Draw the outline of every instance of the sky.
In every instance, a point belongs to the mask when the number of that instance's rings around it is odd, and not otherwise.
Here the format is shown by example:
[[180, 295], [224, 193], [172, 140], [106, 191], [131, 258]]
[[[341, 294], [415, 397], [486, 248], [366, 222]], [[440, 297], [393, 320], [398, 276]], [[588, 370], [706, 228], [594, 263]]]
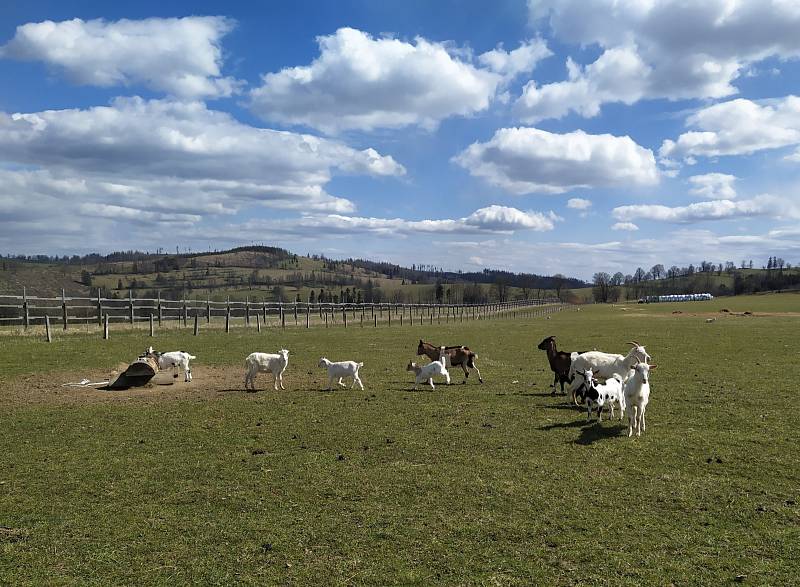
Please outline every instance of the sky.
[[297, 253], [364, 258], [472, 271], [486, 268], [590, 278], [597, 271], [632, 273], [639, 267], [751, 261], [759, 267], [772, 255], [800, 264], [800, 0], [501, 0], [492, 2], [402, 0], [315, 2], [141, 2], [131, 4], [85, 1], [6, 3], [0, 6], [0, 252], [8, 254], [68, 254], [122, 250], [204, 251], [254, 244], [281, 246]]

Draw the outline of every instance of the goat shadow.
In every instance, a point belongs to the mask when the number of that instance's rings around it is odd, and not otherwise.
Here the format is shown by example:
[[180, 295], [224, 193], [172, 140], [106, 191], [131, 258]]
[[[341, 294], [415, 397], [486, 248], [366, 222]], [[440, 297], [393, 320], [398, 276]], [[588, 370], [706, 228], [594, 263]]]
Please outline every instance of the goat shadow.
[[620, 436], [620, 433], [626, 430], [626, 426], [618, 423], [609, 427], [604, 426], [599, 422], [595, 421], [582, 428], [581, 433], [574, 443], [580, 445], [588, 446], [599, 440], [612, 438]]
[[538, 428], [538, 430], [549, 431], [555, 429], [568, 428], [572, 428], [591, 425], [589, 424], [584, 417], [580, 419], [570, 422], [563, 422], [546, 425]]

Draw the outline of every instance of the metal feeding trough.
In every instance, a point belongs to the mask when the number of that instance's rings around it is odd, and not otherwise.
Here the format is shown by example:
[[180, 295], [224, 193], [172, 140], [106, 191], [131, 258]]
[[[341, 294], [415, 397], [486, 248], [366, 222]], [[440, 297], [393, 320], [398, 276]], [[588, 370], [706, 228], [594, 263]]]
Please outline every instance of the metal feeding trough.
[[138, 387], [146, 385], [159, 371], [158, 363], [153, 357], [140, 357], [130, 364], [128, 368], [122, 373], [112, 382], [108, 386], [109, 389], [127, 389], [133, 387]]

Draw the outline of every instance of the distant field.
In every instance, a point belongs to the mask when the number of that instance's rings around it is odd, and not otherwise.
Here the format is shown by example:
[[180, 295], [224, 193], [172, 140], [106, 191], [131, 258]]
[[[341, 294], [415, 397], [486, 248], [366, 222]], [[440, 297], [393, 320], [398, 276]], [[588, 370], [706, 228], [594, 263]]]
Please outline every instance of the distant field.
[[[85, 333], [58, 338], [50, 345], [30, 336], [0, 336], [0, 405], [5, 415], [0, 444], [0, 583], [18, 585], [60, 584], [343, 584], [658, 585], [795, 585], [800, 571], [800, 473], [795, 416], [800, 295], [780, 294], [688, 303], [613, 306], [593, 305], [543, 318], [410, 327], [244, 330], [191, 333], [191, 329], [165, 331], [153, 340], [141, 331], [113, 334], [109, 342]], [[631, 338], [645, 344], [655, 363], [646, 434], [630, 440], [619, 422], [587, 423], [585, 412], [550, 394], [551, 375], [537, 342], [555, 334], [561, 347], [625, 351]], [[150, 344], [163, 349], [183, 348], [197, 355], [194, 380], [122, 393], [61, 387], [62, 382], [102, 378]], [[474, 348], [485, 382], [414, 391], [404, 365], [413, 358], [418, 338]], [[243, 392], [243, 358], [252, 350], [272, 351], [283, 347], [291, 351], [285, 391], [274, 392], [261, 374], [256, 394]], [[367, 390], [324, 392], [324, 372], [315, 365], [321, 356], [365, 361], [362, 376]]]

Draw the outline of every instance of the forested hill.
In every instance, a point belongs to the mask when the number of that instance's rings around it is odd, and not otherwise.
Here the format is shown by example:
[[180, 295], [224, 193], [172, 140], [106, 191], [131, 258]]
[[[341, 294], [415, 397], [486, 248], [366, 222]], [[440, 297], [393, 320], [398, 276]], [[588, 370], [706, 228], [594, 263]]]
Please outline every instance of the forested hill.
[[394, 264], [360, 259], [335, 260], [319, 255], [301, 256], [279, 247], [249, 246], [220, 251], [195, 252], [189, 251], [164, 252], [121, 251], [103, 255], [98, 254], [63, 256], [7, 256], [0, 259], [0, 293], [20, 294], [24, 286], [31, 295], [57, 295], [63, 288], [69, 296], [95, 295], [99, 287], [104, 296], [127, 295], [129, 290], [140, 296], [160, 295], [166, 298], [197, 297], [260, 297], [265, 299], [302, 300], [314, 298], [373, 301], [422, 302], [475, 302], [559, 295], [565, 290], [589, 286], [582, 281], [557, 275], [552, 277], [487, 269], [479, 272], [454, 272], [435, 267], [414, 265], [410, 268]]

